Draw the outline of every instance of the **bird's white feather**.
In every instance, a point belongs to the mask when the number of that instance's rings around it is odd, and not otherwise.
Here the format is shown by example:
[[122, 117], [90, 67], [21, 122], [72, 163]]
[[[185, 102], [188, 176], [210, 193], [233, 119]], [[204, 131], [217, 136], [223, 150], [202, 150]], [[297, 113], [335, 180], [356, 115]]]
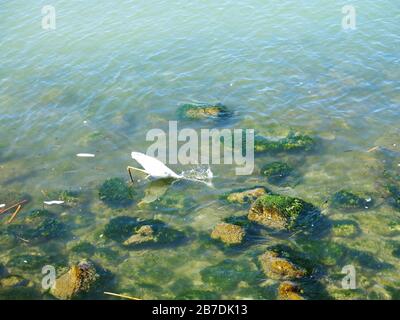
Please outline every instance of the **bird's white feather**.
[[177, 174], [169, 168], [161, 161], [155, 158], [139, 152], [132, 152], [131, 157], [139, 163], [143, 167], [147, 174], [154, 178], [172, 178], [179, 179], [183, 177]]

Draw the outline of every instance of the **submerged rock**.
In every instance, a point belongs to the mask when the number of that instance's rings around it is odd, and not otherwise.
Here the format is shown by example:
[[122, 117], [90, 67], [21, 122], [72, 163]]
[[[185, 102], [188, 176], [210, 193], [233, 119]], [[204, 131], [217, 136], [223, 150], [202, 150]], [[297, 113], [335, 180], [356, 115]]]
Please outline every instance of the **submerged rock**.
[[281, 283], [278, 289], [278, 299], [281, 300], [304, 300], [304, 299], [301, 295], [302, 291], [298, 285], [294, 283], [289, 281], [284, 281], [286, 282]]
[[278, 253], [272, 251], [268, 251], [261, 255], [258, 259], [262, 270], [267, 277], [274, 279], [285, 279], [283, 280], [298, 279], [303, 277], [306, 275], [306, 271], [284, 258], [279, 257]]
[[315, 146], [315, 141], [309, 136], [296, 133], [289, 133], [285, 138], [278, 140], [271, 140], [262, 136], [255, 136], [254, 147], [256, 153], [269, 152], [274, 152], [297, 151], [311, 151]]
[[254, 265], [250, 262], [245, 260], [241, 260], [237, 261], [231, 259], [227, 259], [217, 264], [207, 267], [200, 271], [200, 274], [203, 281], [204, 282], [211, 286], [214, 290], [219, 291], [233, 290], [238, 287], [239, 283], [245, 282], [251, 285], [255, 285], [257, 283], [261, 280], [261, 276], [259, 272]]
[[243, 228], [237, 225], [226, 223], [219, 223], [214, 229], [211, 234], [211, 238], [214, 239], [219, 240], [228, 245], [232, 245], [241, 244], [243, 241], [245, 236], [245, 232]]
[[261, 170], [261, 174], [266, 177], [269, 182], [274, 184], [280, 182], [290, 175], [290, 174], [293, 170], [294, 169], [287, 164], [282, 162], [273, 162], [267, 164], [263, 166]]
[[131, 236], [126, 240], [125, 240], [123, 244], [126, 245], [134, 245], [148, 242], [152, 242], [155, 241], [155, 237], [153, 228], [149, 225], [144, 225], [137, 230], [136, 233]]
[[53, 239], [63, 237], [66, 233], [66, 225], [60, 222], [57, 218], [55, 214], [49, 211], [41, 209], [32, 210], [25, 218], [24, 221], [25, 224], [15, 224], [11, 225], [7, 228], [7, 232], [13, 235], [26, 240], [34, 244], [45, 241]]
[[55, 286], [50, 290], [51, 294], [57, 298], [62, 300], [66, 300], [75, 298], [81, 294], [89, 292], [100, 276], [98, 274], [93, 264], [87, 261], [83, 261], [77, 265], [72, 266], [68, 272], [56, 279]]
[[221, 119], [231, 117], [232, 113], [227, 107], [221, 104], [210, 105], [204, 104], [185, 104], [180, 106], [178, 110], [178, 117], [181, 119], [191, 120], [214, 119]]
[[71, 252], [80, 256], [85, 256], [90, 257], [95, 254], [96, 248], [95, 246], [90, 243], [86, 241], [83, 241], [75, 245], [71, 248]]
[[286, 196], [276, 195], [265, 195], [258, 198], [251, 207], [248, 214], [248, 219], [268, 227], [279, 230], [291, 230], [298, 226], [306, 224], [308, 221], [311, 225], [312, 219], [317, 211], [316, 208], [300, 199]]
[[99, 197], [103, 202], [112, 207], [123, 207], [131, 205], [133, 202], [135, 193], [132, 187], [128, 186], [125, 181], [120, 178], [114, 178], [106, 180], [99, 189]]
[[367, 209], [372, 206], [372, 199], [365, 199], [358, 195], [346, 190], [341, 190], [333, 195], [331, 201], [331, 203], [332, 207], [340, 209], [354, 210], [361, 209]]
[[334, 221], [332, 225], [332, 235], [338, 237], [352, 237], [359, 233], [359, 228], [356, 222], [349, 220], [343, 220], [339, 221]]
[[169, 244], [183, 240], [185, 236], [183, 232], [173, 229], [163, 222], [159, 220], [139, 220], [135, 218], [126, 216], [120, 216], [122, 217], [112, 218], [105, 228], [104, 233], [105, 238], [111, 239], [128, 247], [134, 247], [141, 244]]
[[182, 190], [178, 191], [170, 188], [167, 192], [157, 199], [150, 204], [151, 208], [160, 212], [167, 214], [185, 214], [188, 210], [196, 205], [195, 200], [191, 197], [187, 196], [187, 194]]
[[246, 189], [242, 189], [234, 191], [225, 196], [226, 200], [230, 203], [244, 204], [248, 204], [253, 202], [259, 197], [268, 193], [267, 189], [263, 187], [253, 187], [255, 188]]
[[30, 284], [29, 280], [25, 279], [22, 277], [14, 275], [11, 275], [0, 280], [0, 288], [11, 288], [24, 287], [28, 287]]

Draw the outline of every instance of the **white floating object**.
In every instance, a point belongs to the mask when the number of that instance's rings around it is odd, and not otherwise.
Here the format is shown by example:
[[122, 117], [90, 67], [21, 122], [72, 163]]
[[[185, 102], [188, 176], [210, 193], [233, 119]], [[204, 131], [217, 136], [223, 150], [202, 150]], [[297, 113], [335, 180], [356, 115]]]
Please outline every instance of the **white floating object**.
[[2, 208], [6, 206], [5, 204], [0, 204], [0, 208]]
[[138, 170], [144, 172], [150, 176], [157, 179], [162, 179], [169, 178], [180, 179], [184, 177], [177, 174], [167, 167], [164, 163], [159, 160], [155, 158], [139, 152], [132, 152], [131, 157], [139, 163], [145, 170]]
[[54, 201], [44, 201], [44, 204], [49, 205], [59, 205], [64, 203], [64, 201], [52, 200]]
[[83, 157], [94, 158], [95, 156], [95, 154], [85, 153], [79, 153], [75, 156], [79, 157]]

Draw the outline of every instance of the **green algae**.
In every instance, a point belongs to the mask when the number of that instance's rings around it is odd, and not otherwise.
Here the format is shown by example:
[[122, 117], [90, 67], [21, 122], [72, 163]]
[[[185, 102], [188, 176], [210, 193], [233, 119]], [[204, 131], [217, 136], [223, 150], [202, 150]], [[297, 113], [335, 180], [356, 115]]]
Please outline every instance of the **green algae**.
[[134, 192], [133, 188], [127, 185], [123, 179], [119, 178], [112, 178], [107, 180], [100, 186], [99, 191], [99, 198], [105, 203], [111, 207], [125, 207], [133, 204], [134, 197], [136, 193]]
[[214, 119], [223, 119], [228, 118], [232, 116], [232, 112], [225, 106], [221, 104], [217, 104], [213, 105], [209, 104], [184, 104], [178, 108], [177, 114], [179, 119], [184, 120], [191, 120]]
[[223, 291], [229, 291], [237, 289], [239, 283], [243, 281], [248, 283], [253, 284], [257, 283], [262, 278], [261, 274], [250, 261], [242, 260], [237, 260], [227, 259], [215, 265], [207, 267], [200, 271], [201, 277], [204, 283], [206, 283], [218, 292]]
[[290, 132], [286, 137], [279, 140], [271, 140], [265, 137], [259, 135], [255, 136], [254, 145], [254, 149], [256, 153], [261, 153], [268, 152], [272, 153], [287, 152], [306, 151], [304, 152], [312, 151], [315, 147], [316, 143], [314, 139], [307, 135], [296, 133]]
[[286, 163], [280, 162], [276, 161], [278, 162], [272, 162], [265, 165], [261, 168], [261, 175], [265, 176], [270, 183], [275, 184], [279, 183], [281, 182], [291, 174], [293, 170], [293, 168]]
[[354, 221], [350, 220], [339, 220], [341, 221], [336, 221], [332, 222], [332, 227], [331, 232], [333, 236], [338, 237], [353, 237], [357, 235], [360, 231], [358, 224]]
[[28, 241], [33, 244], [37, 244], [45, 241], [64, 237], [67, 233], [67, 228], [65, 224], [59, 221], [59, 220], [55, 214], [49, 211], [41, 209], [34, 209], [25, 217], [24, 222], [26, 224], [16, 224], [10, 225], [7, 229], [7, 233], [24, 239]]
[[366, 199], [350, 191], [346, 190], [341, 190], [337, 192], [332, 196], [331, 203], [332, 207], [339, 209], [352, 210], [363, 210], [370, 208], [372, 205], [372, 200]]

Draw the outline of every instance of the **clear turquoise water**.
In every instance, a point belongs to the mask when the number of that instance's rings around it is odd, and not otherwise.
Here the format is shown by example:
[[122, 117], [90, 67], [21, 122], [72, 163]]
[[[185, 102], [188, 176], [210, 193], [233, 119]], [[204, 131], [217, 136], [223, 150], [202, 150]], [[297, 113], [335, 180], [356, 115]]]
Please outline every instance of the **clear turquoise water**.
[[[144, 217], [155, 216], [177, 227], [191, 228], [194, 241], [172, 249], [133, 251], [119, 250], [121, 261], [113, 262], [93, 257], [116, 276], [114, 290], [145, 298], [177, 298], [173, 283], [182, 278], [195, 289], [213, 291], [213, 286], [202, 281], [199, 271], [232, 256], [216, 247], [203, 247], [196, 233], [209, 233], [213, 226], [224, 218], [241, 212], [217, 202], [218, 195], [237, 187], [267, 184], [259, 174], [259, 166], [274, 158], [267, 155], [256, 157], [256, 170], [251, 177], [238, 178], [228, 166], [214, 166], [216, 190], [192, 185], [183, 191], [196, 196], [197, 205], [184, 216], [165, 215], [132, 207], [121, 212], [109, 209], [98, 200], [97, 188], [106, 178], [120, 176], [126, 178], [125, 167], [131, 164], [130, 151], [146, 151], [145, 135], [150, 128], [167, 128], [167, 120], [175, 120], [178, 105], [188, 102], [221, 102], [234, 110], [235, 116], [229, 127], [255, 129], [261, 133], [276, 136], [283, 136], [291, 129], [311, 135], [319, 141], [318, 151], [307, 155], [282, 155], [277, 158], [295, 163], [302, 177], [301, 182], [288, 188], [269, 187], [275, 191], [300, 197], [317, 205], [329, 219], [354, 219], [362, 231], [355, 239], [325, 238], [329, 242], [339, 243], [358, 252], [366, 252], [378, 262], [389, 264], [390, 268], [373, 267], [350, 254], [316, 276], [324, 289], [333, 297], [380, 298], [397, 298], [400, 281], [399, 260], [392, 253], [394, 244], [400, 243], [398, 231], [393, 231], [393, 224], [400, 224], [399, 213], [383, 200], [380, 188], [383, 170], [390, 169], [392, 174], [398, 174], [400, 102], [399, 29], [400, 4], [395, 1], [352, 1], [357, 10], [357, 30], [345, 31], [341, 29], [342, 7], [347, 1], [310, 0], [304, 1], [117, 1], [51, 1], [57, 11], [57, 29], [52, 31], [41, 30], [41, 7], [50, 3], [43, 1], [5, 1], [0, 2], [0, 190], [18, 190], [31, 194], [32, 200], [22, 214], [43, 203], [43, 190], [81, 189], [89, 195], [81, 208], [54, 210], [69, 224], [73, 236], [68, 242], [60, 241], [33, 248], [22, 241], [1, 250], [0, 263], [7, 265], [8, 258], [22, 252], [54, 250], [72, 263], [69, 247], [83, 239], [102, 246], [104, 241], [99, 236], [110, 218], [121, 214]], [[378, 201], [374, 208], [362, 213], [344, 213], [330, 209], [324, 202], [341, 187], [370, 195]], [[256, 286], [219, 292], [219, 298], [275, 298], [276, 281], [265, 279]], [[356, 264], [359, 280], [359, 291], [343, 293], [337, 276], [344, 264]], [[292, 239], [277, 239], [267, 234], [253, 247], [235, 253], [233, 259], [245, 259], [275, 243], [297, 243]], [[40, 270], [24, 274], [40, 292]], [[172, 274], [158, 287], [160, 266]], [[80, 152], [96, 153], [96, 159], [79, 159], [74, 156]], [[386, 147], [394, 152], [366, 152], [374, 146]], [[312, 297], [324, 298], [323, 292], [313, 288]], [[201, 123], [189, 124], [198, 129], [202, 127]], [[144, 286], [141, 277], [149, 278]]]

